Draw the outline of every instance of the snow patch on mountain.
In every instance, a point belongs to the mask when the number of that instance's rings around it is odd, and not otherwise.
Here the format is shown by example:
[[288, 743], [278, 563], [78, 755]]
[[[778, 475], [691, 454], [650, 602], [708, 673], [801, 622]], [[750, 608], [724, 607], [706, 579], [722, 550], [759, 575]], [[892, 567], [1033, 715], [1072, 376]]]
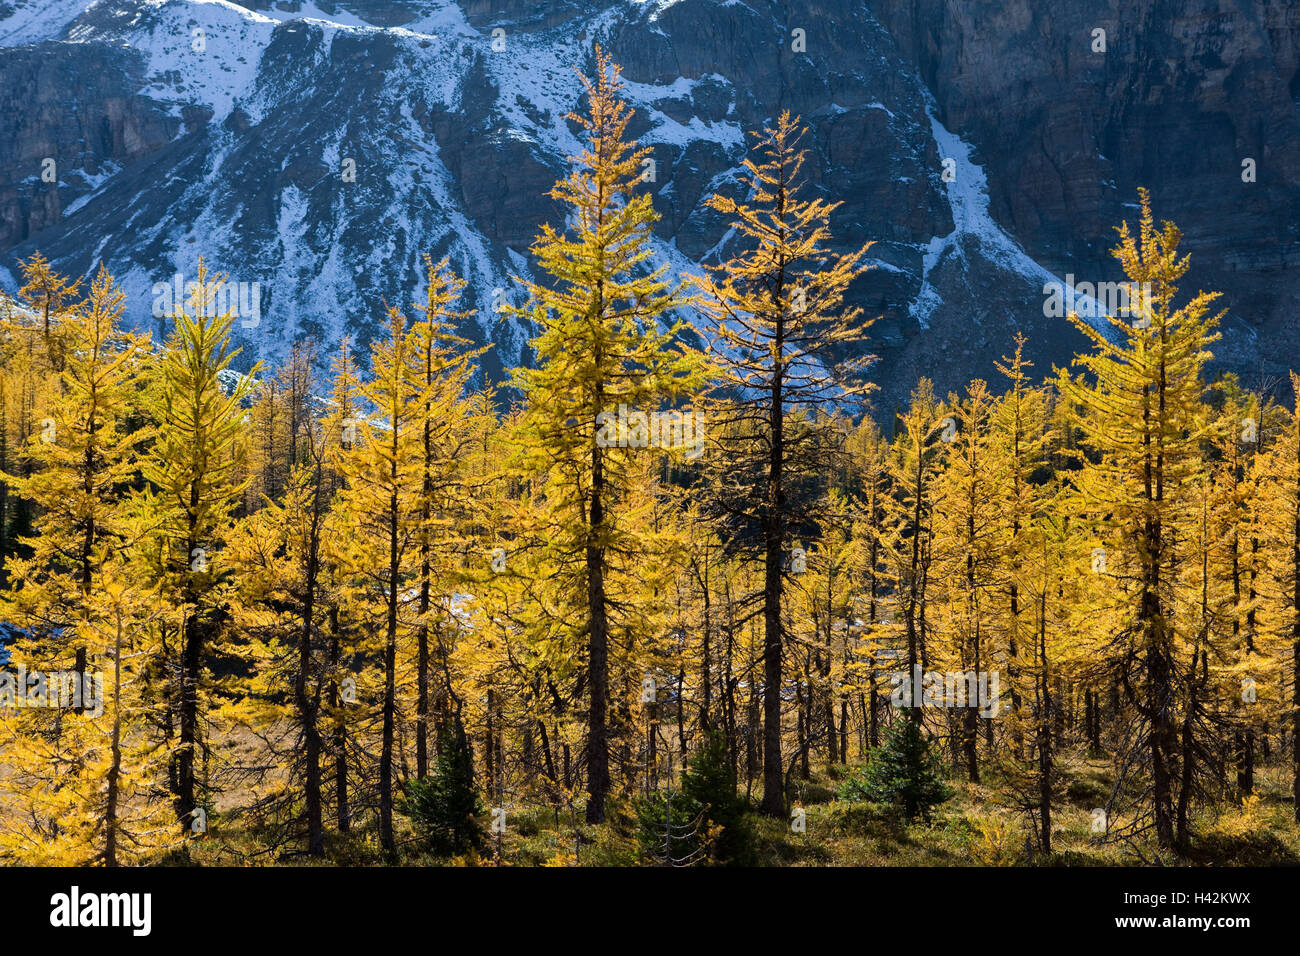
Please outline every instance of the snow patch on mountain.
[[667, 9], [682, 1], [680, 0], [632, 0], [633, 5], [647, 8], [646, 18], [652, 22], [658, 19], [661, 14]]
[[[930, 280], [932, 272], [949, 256], [955, 256], [967, 265], [963, 241], [973, 241], [986, 259], [1039, 284], [1055, 284], [1062, 289], [1067, 288], [1063, 282], [1026, 253], [1022, 247], [998, 225], [990, 213], [987, 177], [982, 168], [971, 160], [972, 147], [946, 128], [936, 117], [934, 100], [927, 95], [927, 113], [941, 162], [948, 172], [945, 183], [954, 229], [949, 235], [932, 237], [924, 254], [921, 288], [909, 311], [922, 329], [929, 329], [929, 317], [944, 300]], [[1093, 326], [1108, 333], [1112, 328], [1104, 317], [1104, 309], [1094, 300], [1085, 296], [1076, 296], [1075, 301], [1088, 310]]]
[[338, 10], [333, 13], [327, 13], [311, 2], [299, 2], [299, 10], [291, 12], [273, 8], [263, 12], [265, 16], [280, 22], [288, 22], [294, 20], [314, 20], [335, 28], [381, 29], [344, 10]]
[[93, 4], [92, 0], [8, 0], [0, 9], [8, 6], [10, 13], [0, 20], [0, 46], [11, 47], [37, 43], [59, 37], [68, 24]]
[[78, 39], [119, 39], [145, 56], [150, 81], [141, 92], [158, 101], [186, 105], [197, 103], [211, 107], [215, 123], [224, 120], [235, 103], [245, 97], [257, 79], [261, 59], [278, 21], [224, 0], [150, 0], [141, 6], [147, 14], [138, 28], [128, 29], [117, 35], [74, 31]]

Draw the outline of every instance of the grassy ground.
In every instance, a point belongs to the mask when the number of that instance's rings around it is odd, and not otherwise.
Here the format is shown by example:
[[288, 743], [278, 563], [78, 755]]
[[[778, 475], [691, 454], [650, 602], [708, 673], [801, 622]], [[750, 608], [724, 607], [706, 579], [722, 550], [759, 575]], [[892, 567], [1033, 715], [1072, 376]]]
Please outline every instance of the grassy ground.
[[[793, 833], [789, 821], [749, 815], [755, 864], [762, 866], [986, 866], [1208, 865], [1300, 865], [1300, 828], [1293, 820], [1288, 767], [1270, 766], [1256, 771], [1257, 795], [1244, 804], [1227, 799], [1217, 807], [1198, 810], [1193, 823], [1194, 841], [1185, 857], [1158, 851], [1151, 841], [1124, 842], [1100, 838], [1092, 833], [1093, 809], [1105, 803], [1111, 785], [1109, 763], [1078, 758], [1061, 764], [1061, 793], [1054, 807], [1052, 854], [1028, 853], [1029, 820], [1023, 815], [997, 806], [1007, 798], [997, 779], [977, 785], [949, 778], [953, 797], [936, 809], [931, 822], [908, 822], [886, 807], [837, 799], [841, 767], [814, 774], [808, 781], [796, 781], [796, 805], [805, 809], [806, 832]], [[593, 827], [581, 823], [582, 810], [541, 806], [511, 808], [505, 835], [487, 839], [483, 852], [446, 860], [420, 853], [408, 828], [402, 835], [401, 863], [418, 865], [609, 866], [646, 865], [648, 861], [638, 842], [635, 816], [627, 799], [611, 800], [608, 823]], [[215, 819], [210, 837], [192, 847], [191, 863], [303, 863], [302, 857], [280, 853], [266, 854], [259, 835]], [[373, 827], [361, 826], [348, 835], [329, 834], [327, 863], [347, 865], [381, 863]]]

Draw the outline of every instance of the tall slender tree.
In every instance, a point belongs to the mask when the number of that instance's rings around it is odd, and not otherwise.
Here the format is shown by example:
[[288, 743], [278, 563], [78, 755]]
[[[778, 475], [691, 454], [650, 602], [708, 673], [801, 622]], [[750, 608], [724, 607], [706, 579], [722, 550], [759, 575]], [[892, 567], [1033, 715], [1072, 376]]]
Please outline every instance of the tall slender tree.
[[421, 529], [420, 502], [423, 483], [420, 447], [427, 389], [411, 376], [412, 342], [402, 310], [390, 307], [388, 336], [374, 343], [371, 354], [372, 378], [360, 386], [360, 396], [374, 411], [373, 417], [350, 424], [351, 452], [341, 460], [347, 487], [340, 497], [346, 536], [344, 560], [355, 579], [353, 605], [363, 614], [370, 616], [382, 638], [381, 657], [383, 676], [379, 773], [379, 838], [382, 849], [391, 859], [396, 853], [393, 812], [397, 725], [399, 718], [398, 659], [400, 646], [405, 646], [413, 627], [407, 594], [411, 586]]
[[[1171, 222], [1155, 225], [1148, 193], [1143, 189], [1137, 234], [1124, 222], [1114, 254], [1128, 279], [1130, 315], [1109, 317], [1106, 332], [1071, 314], [1070, 321], [1093, 345], [1075, 360], [1083, 375], [1061, 379], [1062, 389], [1084, 410], [1079, 420], [1087, 455], [1075, 480], [1086, 515], [1100, 528], [1108, 554], [1131, 556], [1133, 588], [1121, 632], [1123, 643], [1113, 657], [1116, 675], [1148, 725], [1143, 740], [1151, 776], [1151, 802], [1157, 839], [1162, 848], [1175, 846], [1174, 808], [1179, 745], [1176, 721], [1180, 667], [1187, 667], [1173, 597], [1177, 534], [1186, 514], [1193, 480], [1203, 465], [1202, 448], [1209, 427], [1203, 409], [1203, 369], [1216, 338], [1217, 317], [1209, 312], [1218, 294], [1202, 293], [1177, 306], [1178, 283], [1189, 267], [1189, 258], [1178, 254], [1181, 233]], [[1119, 569], [1120, 562], [1107, 560], [1108, 568]]]
[[172, 757], [171, 784], [178, 820], [189, 831], [199, 802], [196, 762], [201, 747], [206, 696], [203, 692], [207, 652], [218, 634], [223, 608], [220, 544], [247, 481], [241, 477], [247, 437], [243, 404], [252, 389], [253, 376], [231, 375], [230, 364], [238, 353], [229, 343], [234, 314], [216, 311], [224, 276], [210, 274], [201, 259], [188, 303], [176, 303], [172, 317], [175, 329], [151, 370], [145, 401], [156, 424], [157, 434], [141, 464], [148, 486], [142, 506], [155, 530], [146, 558], [160, 592], [180, 610], [175, 685], [170, 692], [177, 738]]
[[[439, 618], [434, 627], [444, 625], [449, 595], [435, 593], [439, 568], [448, 578], [457, 545], [456, 536], [465, 529], [474, 499], [465, 481], [469, 455], [481, 430], [481, 407], [467, 389], [477, 361], [487, 348], [471, 348], [469, 340], [456, 333], [456, 325], [472, 318], [474, 311], [454, 308], [467, 282], [451, 273], [448, 259], [435, 263], [425, 255], [426, 298], [415, 306], [424, 316], [412, 326], [411, 374], [423, 393], [420, 443], [421, 467], [418, 624], [416, 629], [417, 661], [416, 774], [422, 779], [428, 771], [431, 662], [429, 640], [431, 619]], [[447, 675], [446, 645], [437, 641], [438, 675]], [[453, 690], [446, 685], [435, 697], [446, 702]], [[452, 728], [453, 739], [463, 738], [464, 727]]]
[[[814, 415], [820, 409], [854, 400], [868, 389], [860, 374], [871, 360], [861, 349], [867, 325], [862, 309], [843, 302], [849, 287], [867, 268], [864, 261], [870, 242], [848, 255], [832, 252], [830, 219], [840, 204], [806, 197], [808, 151], [802, 144], [808, 132], [787, 111], [757, 138], [750, 156], [743, 161], [743, 199], [714, 194], [708, 207], [728, 217], [741, 245], [732, 258], [711, 267], [697, 281], [710, 325], [711, 347], [721, 366], [724, 402], [717, 407], [725, 422], [739, 427], [723, 431], [727, 438], [721, 450], [733, 483], [732, 508], [759, 529], [764, 576], [763, 813], [780, 816], [785, 812], [782, 736], [782, 694], [785, 629], [783, 602], [785, 568], [800, 522], [808, 517], [793, 489], [822, 463], [833, 426]], [[762, 488], [754, 486], [760, 469]]]
[[532, 341], [538, 367], [517, 370], [512, 380], [524, 396], [527, 409], [520, 432], [525, 469], [543, 484], [546, 506], [544, 538], [553, 567], [551, 600], [558, 611], [541, 625], [559, 640], [584, 642], [587, 705], [587, 821], [602, 822], [611, 785], [609, 746], [610, 650], [613, 630], [636, 631], [611, 598], [611, 574], [627, 573], [642, 546], [640, 529], [617, 511], [633, 481], [635, 446], [649, 442], [638, 433], [619, 439], [610, 420], [622, 407], [644, 417], [688, 396], [701, 382], [700, 362], [674, 340], [684, 326], [670, 314], [687, 306], [688, 298], [666, 278], [667, 266], [650, 264], [655, 215], [650, 195], [642, 189], [642, 162], [650, 152], [626, 138], [632, 111], [620, 98], [622, 83], [618, 67], [597, 47], [595, 80], [583, 77], [588, 109], [567, 118], [580, 127], [584, 145], [570, 172], [549, 194], [569, 211], [565, 232], [545, 224], [531, 249], [551, 284], [520, 280], [529, 300], [517, 313], [535, 322], [541, 333]]

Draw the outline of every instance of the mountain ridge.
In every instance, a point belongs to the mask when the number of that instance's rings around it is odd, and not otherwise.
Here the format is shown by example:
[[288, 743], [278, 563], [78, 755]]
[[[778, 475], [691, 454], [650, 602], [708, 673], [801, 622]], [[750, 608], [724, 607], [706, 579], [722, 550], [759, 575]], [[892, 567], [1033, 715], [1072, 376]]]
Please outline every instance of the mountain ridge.
[[[994, 73], [996, 62], [1016, 63], [1029, 79], [1055, 68], [1043, 50], [1063, 45], [1068, 63], [1089, 55], [1089, 22], [1108, 23], [1114, 59], [1164, 42], [1159, 12], [1179, 24], [1171, 4], [1075, 0], [1060, 9], [1069, 36], [1025, 2], [1003, 4], [985, 19], [947, 0], [798, 3], [680, 0], [545, 4], [506, 0], [292, 4], [214, 0], [122, 0], [0, 5], [0, 69], [11, 119], [0, 130], [0, 169], [13, 170], [0, 188], [0, 287], [14, 292], [17, 260], [39, 249], [61, 270], [81, 276], [102, 257], [129, 292], [132, 322], [149, 325], [154, 284], [192, 273], [199, 254], [234, 281], [260, 284], [261, 322], [236, 331], [248, 357], [276, 361], [297, 335], [332, 343], [347, 333], [362, 343], [382, 325], [383, 307], [419, 298], [423, 253], [448, 257], [467, 280], [478, 319], [464, 332], [495, 347], [483, 360], [489, 379], [528, 359], [528, 329], [492, 313], [501, 298], [516, 295], [510, 275], [535, 278], [527, 248], [540, 223], [560, 217], [547, 193], [578, 145], [563, 116], [576, 107], [594, 43], [603, 42], [622, 66], [638, 135], [655, 159], [656, 253], [680, 275], [726, 251], [727, 226], [703, 205], [710, 192], [733, 188], [748, 134], [788, 107], [811, 126], [812, 188], [842, 204], [833, 220], [841, 249], [873, 239], [873, 270], [853, 289], [853, 300], [879, 319], [871, 332], [884, 405], [899, 403], [918, 375], [929, 374], [942, 391], [986, 375], [1021, 330], [1041, 371], [1066, 360], [1081, 339], [1061, 320], [1045, 316], [1043, 287], [1069, 273], [1095, 283], [1119, 277], [1105, 253], [1140, 184], [1152, 186], [1158, 215], [1180, 221], [1194, 254], [1191, 279], [1220, 282], [1229, 312], [1220, 363], [1251, 380], [1280, 375], [1298, 341], [1287, 311], [1297, 288], [1285, 274], [1300, 249], [1293, 232], [1261, 238], [1257, 202], [1297, 206], [1300, 120], [1282, 116], [1247, 204], [1235, 168], [1221, 172], [1221, 234], [1206, 236], [1197, 206], [1178, 194], [1179, 169], [1138, 157], [1114, 162], [1079, 158], [1058, 164], [1073, 193], [1056, 198], [1035, 157], [1051, 130], [1033, 124], [1011, 137], [1016, 96], [978, 108], [978, 83], [1007, 92], [1017, 77]], [[1220, 38], [1237, 54], [1244, 87], [1275, 87], [1225, 22], [1211, 17], [1192, 47]], [[1097, 141], [1116, 138], [1114, 128], [1083, 112], [1079, 124]], [[1300, 18], [1282, 19], [1288, 37], [1268, 41], [1285, 52], [1299, 45]], [[1098, 95], [1086, 82], [1063, 109], [1087, 106]], [[1113, 87], [1126, 70], [1103, 60], [1103, 82]], [[1181, 12], [1219, 9], [1213, 0], [1188, 0]], [[1205, 184], [1204, 165], [1192, 160], [1184, 178]], [[58, 183], [40, 180], [46, 158], [56, 161]], [[1042, 94], [1029, 91], [1018, 99], [1042, 110]], [[1278, 82], [1294, 61], [1273, 59]], [[1211, 137], [1206, 153], [1228, 149]]]

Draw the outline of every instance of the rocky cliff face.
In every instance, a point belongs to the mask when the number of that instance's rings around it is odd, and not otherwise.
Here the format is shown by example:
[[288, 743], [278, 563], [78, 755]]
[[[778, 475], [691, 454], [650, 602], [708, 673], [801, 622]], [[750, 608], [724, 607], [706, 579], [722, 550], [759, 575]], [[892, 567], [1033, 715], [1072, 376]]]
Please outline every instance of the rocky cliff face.
[[[875, 0], [869, 5], [941, 104], [944, 121], [975, 145], [989, 175], [992, 214], [1048, 269], [1084, 275], [1107, 274], [1113, 226], [1131, 212], [1136, 186], [1150, 187], [1158, 216], [1178, 222], [1192, 257], [1191, 287], [1223, 290], [1230, 313], [1220, 354], [1244, 374], [1263, 381], [1296, 365], [1300, 343], [1297, 215], [1300, 211], [1300, 6], [1286, 0], [1073, 0], [1067, 3], [964, 4], [942, 0]], [[1244, 161], [1253, 160], [1254, 182], [1243, 180]], [[1104, 30], [1105, 51], [1097, 53], [1095, 31]]]
[[[577, 146], [563, 115], [579, 103], [575, 66], [589, 70], [593, 42], [606, 44], [624, 68], [642, 142], [654, 148], [659, 254], [681, 271], [726, 252], [727, 226], [702, 206], [709, 193], [733, 188], [747, 134], [789, 107], [812, 126], [814, 188], [841, 202], [834, 224], [844, 247], [874, 239], [875, 266], [853, 294], [878, 320], [873, 329], [884, 407], [899, 402], [922, 373], [946, 390], [991, 370], [1017, 330], [1028, 333], [1041, 372], [1078, 344], [1063, 320], [1044, 316], [1043, 284], [1067, 274], [1092, 282], [1114, 279], [1111, 226], [1132, 213], [1138, 185], [1151, 187], [1158, 214], [1179, 222], [1194, 260], [1188, 286], [1223, 289], [1230, 313], [1222, 355], [1252, 383], [1294, 364], [1297, 237], [1300, 171], [1299, 13], [1283, 0], [1066, 0], [1050, 6], [1019, 0], [991, 4], [944, 0], [631, 0], [536, 3], [523, 0], [351, 0], [344, 2], [129, 0], [0, 0], [0, 286], [13, 291], [17, 261], [38, 248], [63, 270], [81, 275], [102, 257], [129, 289], [135, 321], [150, 324], [153, 284], [193, 273], [196, 257], [261, 290], [260, 321], [239, 323], [247, 355], [275, 359], [296, 335], [366, 338], [380, 326], [384, 302], [405, 303], [419, 296], [421, 254], [448, 255], [469, 280], [479, 319], [467, 333], [496, 344], [484, 366], [490, 377], [526, 357], [528, 330], [496, 319], [493, 303], [514, 294], [510, 274], [531, 275], [528, 247], [540, 223], [558, 216], [546, 193]], [[1242, 182], [1242, 160], [1254, 159], [1257, 182]], [[1096, 52], [1095, 29], [1105, 30], [1106, 52]]]

